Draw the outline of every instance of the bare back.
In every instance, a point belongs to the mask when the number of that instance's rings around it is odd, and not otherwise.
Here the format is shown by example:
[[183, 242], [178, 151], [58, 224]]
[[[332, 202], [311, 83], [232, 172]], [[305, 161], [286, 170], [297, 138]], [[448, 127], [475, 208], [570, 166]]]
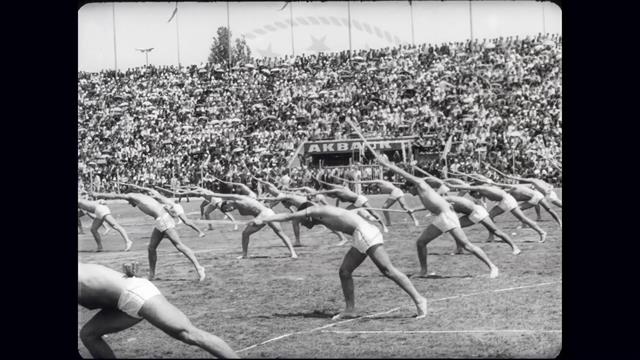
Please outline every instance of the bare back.
[[450, 203], [453, 207], [454, 211], [463, 214], [470, 214], [474, 211], [475, 203], [469, 199], [463, 197], [457, 196], [447, 196], [443, 198]]
[[144, 213], [154, 218], [156, 218], [160, 216], [166, 212], [164, 208], [160, 203], [150, 196], [136, 193], [128, 194], [129, 198], [134, 201], [137, 208]]
[[342, 232], [350, 235], [358, 228], [364, 226], [371, 226], [369, 223], [356, 213], [338, 207], [322, 205], [316, 205], [316, 206], [308, 208], [308, 214], [315, 220], [321, 223], [331, 230]]
[[84, 307], [89, 309], [102, 308], [116, 308], [121, 292], [125, 289], [125, 275], [121, 273], [101, 265], [78, 263], [78, 303]]
[[450, 204], [441, 196], [426, 183], [427, 182], [422, 181], [415, 185], [417, 189], [419, 197], [424, 207], [428, 210], [434, 214], [439, 214], [452, 208]]

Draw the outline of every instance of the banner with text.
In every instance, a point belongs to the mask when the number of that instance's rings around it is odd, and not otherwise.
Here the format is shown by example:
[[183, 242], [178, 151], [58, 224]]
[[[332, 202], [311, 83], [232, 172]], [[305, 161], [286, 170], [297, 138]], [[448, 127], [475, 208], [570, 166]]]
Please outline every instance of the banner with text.
[[[362, 140], [358, 139], [343, 139], [341, 140], [317, 141], [306, 142], [304, 145], [304, 154], [307, 155], [323, 154], [338, 153], [349, 153], [359, 151], [366, 148]], [[406, 149], [410, 149], [415, 137], [410, 137], [408, 138], [385, 138], [367, 139], [367, 141], [374, 149], [379, 151], [400, 150], [402, 149], [402, 143], [405, 144]]]

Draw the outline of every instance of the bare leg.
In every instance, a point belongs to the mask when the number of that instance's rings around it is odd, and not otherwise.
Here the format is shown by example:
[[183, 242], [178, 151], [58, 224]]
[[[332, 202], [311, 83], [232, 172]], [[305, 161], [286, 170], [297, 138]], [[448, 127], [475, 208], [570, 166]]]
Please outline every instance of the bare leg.
[[518, 255], [521, 251], [513, 242], [508, 235], [499, 229], [497, 227], [490, 218], [491, 217], [487, 217], [480, 222], [489, 232], [494, 234], [505, 242], [511, 246], [513, 255]]
[[450, 233], [456, 241], [456, 242], [460, 243], [463, 248], [473, 254], [490, 268], [490, 277], [494, 278], [498, 276], [498, 269], [489, 259], [482, 249], [475, 245], [470, 242], [461, 228], [455, 228], [451, 230], [450, 229]]
[[541, 221], [542, 219], [541, 215], [540, 204], [536, 204], [538, 205], [535, 205], [535, 211], [537, 216], [536, 221]]
[[410, 216], [413, 221], [415, 226], [419, 226], [419, 223], [416, 217], [413, 212], [413, 210], [408, 207], [404, 198], [405, 197], [400, 197], [399, 199], [398, 197], [398, 202], [402, 209], [406, 211]]
[[80, 234], [84, 234], [84, 231], [80, 217], [78, 217], [78, 233]]
[[82, 342], [87, 348], [93, 357], [98, 359], [111, 358], [115, 358], [115, 355], [109, 346], [102, 337], [106, 334], [116, 333], [131, 327], [141, 321], [141, 319], [137, 319], [127, 315], [119, 310], [113, 309], [104, 309], [99, 312], [84, 325], [80, 331], [80, 338]]
[[234, 231], [237, 230], [238, 230], [238, 223], [237, 225], [236, 221], [233, 216], [229, 213], [225, 212], [221, 210], [225, 216], [226, 217], [230, 220], [231, 220], [234, 225]]
[[411, 297], [415, 304], [417, 309], [417, 318], [422, 318], [426, 316], [427, 306], [427, 299], [417, 292], [414, 286], [407, 276], [395, 268], [392, 264], [385, 249], [382, 245], [377, 245], [368, 249], [367, 253], [383, 275], [392, 280], [406, 292]]
[[345, 256], [339, 271], [339, 275], [346, 305], [346, 307], [344, 311], [333, 317], [333, 321], [342, 318], [355, 317], [354, 311], [355, 303], [354, 288], [352, 274], [355, 269], [366, 259], [367, 255], [359, 252], [355, 248], [351, 247]]
[[157, 252], [156, 250], [164, 235], [162, 232], [155, 228], [154, 228], [151, 235], [150, 241], [148, 247], [148, 257], [150, 269], [148, 279], [152, 281], [155, 277], [155, 273], [157, 258]]
[[147, 300], [139, 312], [139, 315], [170, 336], [187, 344], [197, 346], [218, 358], [240, 358], [225, 341], [216, 336], [198, 328], [193, 325], [183, 312], [167, 301], [163, 295], [158, 295]]
[[104, 220], [100, 220], [96, 218], [96, 219], [93, 220], [91, 228], [91, 232], [97, 244], [97, 251], [99, 252], [103, 251], [102, 239], [101, 235], [98, 231]]
[[177, 231], [173, 228], [165, 230], [165, 234], [176, 248], [178, 250], [182, 253], [191, 261], [195, 268], [197, 272], [199, 277], [199, 281], [203, 281], [205, 278], [205, 271], [204, 267], [200, 265], [195, 255], [192, 250], [183, 243], [182, 243]]
[[[215, 209], [213, 206], [207, 206], [205, 209], [204, 214], [204, 218], [207, 220], [211, 220], [210, 215]], [[211, 223], [208, 224], [208, 229], [211, 230], [213, 230], [214, 229]]]
[[341, 246], [347, 243], [348, 241], [348, 239], [340, 232], [339, 232], [329, 229], [331, 232], [338, 236], [338, 237], [340, 241], [339, 243], [334, 246]]
[[204, 201], [200, 204], [200, 217], [201, 219], [205, 219], [204, 214], [204, 210], [209, 203], [210, 202], [206, 200], [202, 200]]
[[535, 231], [539, 234], [540, 238], [540, 242], [545, 242], [547, 233], [543, 230], [541, 229], [539, 225], [525, 216], [521, 209], [516, 207], [515, 209], [511, 210], [511, 213], [519, 220], [528, 225]]
[[[494, 218], [499, 215], [505, 212], [498, 206], [494, 206], [489, 212], [489, 218], [493, 221]], [[486, 242], [490, 242], [494, 241], [494, 233], [492, 233], [490, 232]]]
[[[391, 207], [391, 206], [397, 201], [390, 198], [388, 198], [385, 202], [382, 207], [383, 209], [387, 209]], [[386, 225], [389, 226], [391, 225], [389, 212], [384, 211], [382, 212], [386, 222]]]
[[[375, 211], [368, 209], [367, 210], [372, 216], [376, 218], [376, 220], [381, 226], [383, 230], [383, 232], [387, 233], [388, 231], [388, 229], [384, 223], [381, 218]], [[369, 204], [367, 203], [366, 203], [362, 205], [365, 208], [370, 208]]]
[[292, 222], [292, 226], [294, 234], [295, 240], [293, 246], [296, 247], [302, 246], [300, 240], [300, 224], [299, 220], [295, 219], [293, 219]]
[[204, 237], [205, 235], [205, 233], [196, 226], [186, 215], [182, 214], [180, 214], [179, 217], [185, 225], [189, 226], [191, 228], [195, 231], [198, 232], [199, 237]]
[[283, 232], [282, 227], [277, 223], [268, 223], [269, 226], [283, 242], [284, 242], [290, 253], [291, 258], [295, 258], [294, 259], [298, 257], [292, 245], [290, 240], [287, 235]]
[[421, 269], [419, 274], [416, 276], [421, 277], [426, 277], [428, 273], [427, 270], [427, 246], [429, 242], [430, 242], [442, 234], [442, 233], [437, 227], [433, 225], [429, 225], [420, 235], [416, 242], [418, 257]]
[[264, 224], [262, 225], [247, 225], [242, 234], [242, 256], [238, 257], [238, 259], [247, 259], [248, 257], [248, 247], [251, 234], [255, 233], [261, 229], [266, 225]]
[[[539, 210], [539, 206], [538, 205], [534, 205], [527, 202], [521, 202], [519, 206], [522, 211], [529, 209], [535, 206], [536, 208], [536, 212], [540, 211]], [[528, 227], [527, 223], [521, 222], [521, 225], [518, 226], [517, 229], [520, 229]], [[539, 212], [538, 214], [538, 219], [540, 219]]]
[[562, 223], [560, 218], [558, 214], [554, 211], [553, 210], [545, 200], [544, 199], [540, 201], [539, 205], [543, 207], [553, 218], [558, 224], [560, 227], [561, 229], [562, 227]]
[[125, 242], [125, 246], [124, 251], [128, 251], [131, 247], [133, 242], [129, 239], [128, 235], [123, 227], [119, 225], [111, 215], [106, 215], [103, 220], [107, 223], [117, 231], [121, 235]]

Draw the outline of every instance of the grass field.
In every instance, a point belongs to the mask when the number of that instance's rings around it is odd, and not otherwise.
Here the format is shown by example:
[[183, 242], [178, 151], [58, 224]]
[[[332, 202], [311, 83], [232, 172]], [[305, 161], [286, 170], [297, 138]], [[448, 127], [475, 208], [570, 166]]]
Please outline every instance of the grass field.
[[[232, 225], [218, 224], [203, 238], [198, 238], [196, 232], [182, 224], [176, 227], [185, 244], [192, 248], [207, 271], [207, 279], [199, 284], [190, 262], [165, 239], [159, 247], [156, 285], [168, 299], [185, 313], [195, 325], [221, 337], [244, 358], [350, 358], [393, 357], [397, 358], [468, 357], [496, 357], [549, 358], [557, 356], [562, 346], [562, 254], [561, 229], [543, 209], [541, 226], [549, 233], [547, 242], [540, 244], [536, 233], [530, 229], [515, 229], [519, 224], [511, 214], [504, 214], [496, 218], [497, 225], [511, 235], [523, 252], [515, 257], [506, 243], [484, 243], [488, 233], [480, 224], [465, 229], [467, 236], [484, 250], [501, 271], [497, 279], [488, 279], [488, 269], [472, 255], [450, 255], [455, 246], [448, 234], [429, 243], [428, 270], [437, 274], [430, 278], [411, 278], [417, 289], [429, 299], [427, 318], [414, 320], [415, 308], [409, 297], [390, 280], [383, 277], [369, 259], [354, 272], [356, 307], [362, 318], [332, 321], [331, 317], [345, 307], [338, 275], [338, 268], [349, 246], [336, 247], [337, 237], [322, 227], [301, 230], [303, 247], [296, 248], [300, 258], [292, 261], [280, 239], [267, 227], [254, 235], [249, 248], [250, 260], [236, 260], [241, 253], [241, 229], [234, 231]], [[79, 261], [105, 265], [120, 271], [123, 261], [139, 261], [142, 275], [147, 275], [148, 267], [146, 248], [153, 225], [152, 219], [127, 204], [111, 204], [112, 213], [120, 224], [124, 226], [134, 243], [130, 253], [121, 252], [123, 241], [114, 229], [103, 238], [105, 252], [95, 253], [96, 244], [89, 232], [90, 221], [83, 217], [86, 235], [78, 235]], [[175, 340], [144, 321], [134, 327], [105, 338], [119, 358], [209, 358], [208, 353]], [[407, 215], [392, 212], [392, 225], [385, 237], [385, 246], [395, 267], [409, 275], [416, 273], [419, 267], [414, 241], [431, 220], [420, 214], [420, 227], [414, 227]], [[191, 199], [189, 203], [181, 202], [190, 218], [198, 219], [200, 199]], [[95, 312], [78, 306], [78, 330]], [[385, 197], [370, 196], [371, 206], [380, 207]], [[79, 339], [78, 347], [81, 357], [91, 357]], [[284, 231], [293, 240], [291, 223], [283, 223]], [[417, 198], [408, 198], [410, 205], [418, 207]], [[531, 209], [524, 213], [535, 220], [535, 212]], [[218, 211], [212, 214], [217, 219], [223, 219]], [[278, 204], [276, 212], [286, 211]], [[552, 207], [561, 215], [562, 209]]]

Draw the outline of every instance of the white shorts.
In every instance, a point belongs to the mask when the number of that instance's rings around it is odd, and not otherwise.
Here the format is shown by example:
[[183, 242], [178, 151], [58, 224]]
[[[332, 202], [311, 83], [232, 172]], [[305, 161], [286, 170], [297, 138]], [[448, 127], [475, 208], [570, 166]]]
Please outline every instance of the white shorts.
[[170, 229], [175, 228], [176, 224], [171, 215], [165, 212], [161, 215], [155, 219], [155, 228], [160, 231], [163, 232]]
[[274, 215], [276, 214], [271, 208], [267, 208], [263, 210], [256, 216], [262, 216], [262, 217]]
[[444, 233], [448, 231], [457, 227], [461, 227], [459, 220], [455, 212], [450, 210], [442, 212], [436, 216], [432, 223], [435, 226]]
[[96, 219], [101, 220], [107, 215], [109, 215], [111, 214], [110, 210], [107, 206], [103, 205], [98, 205], [95, 207], [95, 211], [94, 213], [96, 217]]
[[436, 192], [440, 195], [448, 193], [450, 190], [450, 188], [443, 184], [441, 184], [441, 185], [437, 190]]
[[147, 300], [157, 295], [161, 294], [157, 287], [148, 280], [143, 278], [138, 278], [134, 277], [125, 279], [127, 285], [125, 290], [121, 294], [118, 301], [117, 308], [121, 311], [134, 318], [141, 319], [143, 318], [137, 314]]
[[489, 216], [489, 214], [485, 208], [479, 205], [474, 205], [474, 209], [471, 214], [468, 215], [469, 220], [476, 224], [483, 220], [484, 219]]
[[351, 246], [363, 254], [365, 254], [368, 249], [378, 244], [383, 244], [383, 237], [381, 233], [378, 228], [370, 224], [365, 223], [354, 230], [352, 237], [352, 241]]
[[396, 188], [390, 193], [389, 198], [393, 200], [396, 200], [403, 196], [404, 194], [401, 189]]
[[526, 202], [533, 205], [538, 205], [539, 202], [543, 199], [544, 199], [544, 195], [543, 194], [539, 192], [534, 190], [534, 194], [532, 198], [527, 201]]
[[353, 205], [357, 207], [360, 207], [369, 201], [368, 200], [365, 196], [359, 194]]
[[505, 212], [508, 212], [518, 207], [518, 204], [516, 200], [510, 195], [506, 195], [505, 198], [498, 203], [497, 206]]
[[186, 214], [185, 213], [184, 209], [181, 205], [177, 204], [174, 204], [172, 207], [173, 213], [175, 214], [174, 218], [175, 217]]
[[551, 201], [555, 201], [559, 202], [561, 201], [554, 190], [551, 190], [547, 193], [546, 198], [547, 198]]

